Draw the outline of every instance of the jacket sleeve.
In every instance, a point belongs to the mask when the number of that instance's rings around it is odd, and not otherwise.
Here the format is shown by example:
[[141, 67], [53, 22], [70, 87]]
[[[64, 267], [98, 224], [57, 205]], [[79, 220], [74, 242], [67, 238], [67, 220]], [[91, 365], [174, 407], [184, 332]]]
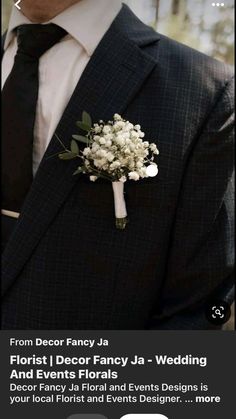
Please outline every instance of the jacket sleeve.
[[234, 236], [233, 231], [234, 209], [233, 160], [234, 121], [233, 106], [234, 91], [233, 86], [233, 78], [224, 87], [213, 108], [192, 150], [184, 175], [174, 224], [173, 228], [165, 279], [158, 299], [155, 314], [150, 318], [149, 329], [212, 329], [216, 328], [206, 319], [205, 310], [209, 301], [215, 298], [232, 303], [233, 297]]

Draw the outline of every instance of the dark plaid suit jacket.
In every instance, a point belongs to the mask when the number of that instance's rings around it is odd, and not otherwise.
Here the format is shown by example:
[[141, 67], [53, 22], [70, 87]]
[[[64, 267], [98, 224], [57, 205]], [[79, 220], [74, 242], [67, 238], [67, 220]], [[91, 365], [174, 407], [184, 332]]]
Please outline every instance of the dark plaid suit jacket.
[[233, 190], [232, 177], [233, 155], [233, 99], [232, 74], [226, 66], [198, 52], [156, 33], [137, 19], [125, 5], [98, 47], [81, 78], [55, 132], [68, 145], [75, 130], [75, 122], [85, 110], [91, 114], [95, 123], [100, 119], [108, 120], [117, 112], [134, 123], [141, 124], [147, 139], [157, 142], [160, 151], [158, 177], [125, 184], [127, 205], [130, 221], [126, 231], [115, 230], [112, 185], [102, 180], [93, 183], [84, 177], [72, 177], [76, 163], [46, 158], [61, 149], [59, 143], [53, 138], [38, 171], [26, 200], [15, 231], [8, 244], [3, 256], [2, 287], [3, 294], [2, 313], [2, 329], [202, 329], [213, 328], [204, 315], [205, 305], [212, 296], [219, 295], [228, 301], [232, 300], [233, 240]]

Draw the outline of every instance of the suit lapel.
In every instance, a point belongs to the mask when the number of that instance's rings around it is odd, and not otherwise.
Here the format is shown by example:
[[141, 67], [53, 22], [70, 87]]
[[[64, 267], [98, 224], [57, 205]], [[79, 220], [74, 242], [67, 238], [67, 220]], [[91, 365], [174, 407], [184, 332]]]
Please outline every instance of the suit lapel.
[[[132, 36], [127, 34], [121, 29], [130, 25], [130, 16], [136, 23], [135, 30], [138, 31], [137, 24], [142, 25], [126, 7], [124, 7], [110, 28], [93, 55], [76, 88], [55, 132], [66, 146], [70, 144], [72, 134], [76, 132], [75, 123], [81, 116], [83, 110], [88, 111], [96, 123], [99, 119], [110, 120], [114, 113], [123, 113], [128, 104], [140, 88], [156, 64], [154, 60], [132, 40]], [[38, 170], [30, 191], [27, 197], [15, 230], [4, 252], [3, 257], [2, 294], [6, 292], [22, 269], [36, 247], [40, 239], [44, 234], [70, 192], [78, 181], [78, 177], [72, 175], [76, 162], [63, 162], [56, 158], [48, 158], [62, 149], [59, 142], [53, 137]], [[146, 44], [158, 39], [158, 36], [148, 29], [150, 33], [145, 42]], [[143, 42], [144, 38], [139, 41]]]

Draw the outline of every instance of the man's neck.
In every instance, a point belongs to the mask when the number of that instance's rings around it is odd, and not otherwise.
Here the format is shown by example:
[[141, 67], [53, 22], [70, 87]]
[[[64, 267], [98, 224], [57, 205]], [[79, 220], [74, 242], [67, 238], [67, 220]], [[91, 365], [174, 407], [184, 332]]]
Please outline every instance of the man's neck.
[[81, 0], [73, 0], [75, 1], [68, 0], [68, 2], [66, 2], [60, 5], [51, 8], [47, 6], [48, 7], [42, 8], [38, 8], [38, 9], [33, 7], [31, 8], [27, 7], [23, 4], [21, 8], [21, 11], [27, 19], [28, 19], [33, 23], [44, 23], [49, 21], [55, 17], [60, 14], [65, 10]]

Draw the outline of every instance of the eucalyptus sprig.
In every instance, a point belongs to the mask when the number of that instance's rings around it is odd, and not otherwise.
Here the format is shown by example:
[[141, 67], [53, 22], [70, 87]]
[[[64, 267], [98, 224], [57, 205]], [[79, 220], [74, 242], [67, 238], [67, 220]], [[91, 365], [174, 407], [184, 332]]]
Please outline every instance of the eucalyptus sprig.
[[62, 144], [64, 148], [64, 152], [63, 153], [59, 153], [59, 158], [62, 160], [71, 160], [80, 157], [82, 158], [82, 155], [80, 156], [80, 150], [78, 145], [77, 142], [79, 142], [83, 143], [87, 145], [89, 144], [89, 133], [92, 127], [92, 120], [90, 116], [87, 112], [84, 111], [82, 115], [82, 121], [78, 121], [77, 120], [76, 125], [83, 131], [88, 133], [85, 135], [72, 135], [72, 140], [70, 146], [70, 150], [66, 149], [63, 144]]

